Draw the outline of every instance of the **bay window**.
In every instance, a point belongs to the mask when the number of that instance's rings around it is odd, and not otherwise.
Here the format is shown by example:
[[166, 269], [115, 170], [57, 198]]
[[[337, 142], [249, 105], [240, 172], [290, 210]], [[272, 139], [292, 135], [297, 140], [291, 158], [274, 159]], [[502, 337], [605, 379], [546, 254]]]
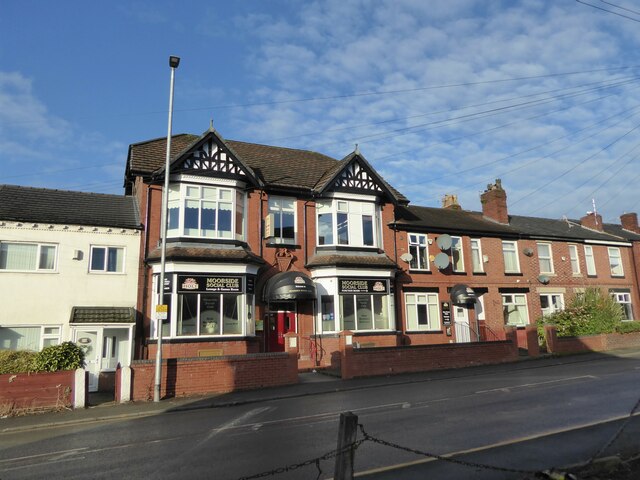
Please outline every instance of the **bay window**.
[[340, 301], [342, 324], [342, 329], [354, 331], [369, 330], [387, 330], [390, 328], [389, 301], [389, 295], [365, 294], [357, 294], [353, 295], [340, 295]]
[[317, 202], [318, 245], [372, 246], [376, 246], [377, 242], [376, 215], [376, 207], [374, 203], [368, 202], [340, 200]]
[[180, 236], [225, 239], [244, 240], [244, 195], [234, 189], [215, 186], [184, 184], [172, 184], [169, 189], [168, 208], [168, 237]]
[[243, 295], [235, 293], [198, 293], [196, 294], [185, 294], [179, 295], [179, 302], [177, 332], [177, 336], [237, 335], [243, 334], [241, 315]]
[[0, 245], [0, 270], [25, 271], [54, 271], [56, 267], [56, 256], [57, 246], [51, 244], [29, 243], [22, 243], [2, 242]]

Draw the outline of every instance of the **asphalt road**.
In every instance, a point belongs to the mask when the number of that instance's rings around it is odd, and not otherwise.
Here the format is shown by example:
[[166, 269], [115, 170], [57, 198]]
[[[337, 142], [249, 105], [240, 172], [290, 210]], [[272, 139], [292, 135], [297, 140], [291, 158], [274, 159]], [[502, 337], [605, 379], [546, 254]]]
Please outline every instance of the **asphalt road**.
[[[640, 352], [617, 357], [573, 358], [565, 363], [528, 362], [500, 368], [466, 369], [457, 374], [424, 381], [226, 407], [167, 413], [150, 417], [0, 434], [0, 479], [64, 478], [173, 479], [193, 478], [238, 479], [311, 461], [305, 466], [263, 478], [300, 479], [333, 477], [333, 458], [315, 464], [313, 460], [335, 449], [340, 412], [353, 411], [369, 436], [428, 454], [450, 456], [463, 464], [439, 461], [372, 441], [365, 442], [356, 450], [355, 471], [365, 478], [481, 478], [494, 479], [523, 478], [527, 472], [586, 460], [611, 438], [640, 397]], [[634, 448], [639, 451], [640, 426], [635, 418], [609, 450]]]

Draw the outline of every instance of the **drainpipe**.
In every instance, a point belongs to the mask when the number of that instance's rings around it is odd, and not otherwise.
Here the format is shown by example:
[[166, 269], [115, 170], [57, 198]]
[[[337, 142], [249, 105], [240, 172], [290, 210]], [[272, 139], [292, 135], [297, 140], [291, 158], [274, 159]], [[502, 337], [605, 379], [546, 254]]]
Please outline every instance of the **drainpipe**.
[[260, 212], [258, 221], [259, 243], [259, 255], [262, 259], [263, 253], [263, 223], [262, 225], [263, 219], [263, 200], [264, 190], [260, 188], [259, 193], [259, 202], [260, 206], [259, 210]]
[[[145, 220], [145, 231], [143, 239], [142, 259], [146, 259], [148, 246], [150, 230], [149, 228], [150, 208], [151, 186], [147, 185], [146, 197]], [[141, 313], [144, 321], [144, 315], [147, 310], [148, 298], [148, 292], [147, 287], [149, 266], [144, 261], [143, 272], [143, 281], [142, 304], [142, 309]], [[141, 341], [140, 348], [140, 357], [144, 349], [144, 345]], [[144, 336], [144, 322], [142, 328], [143, 338]]]

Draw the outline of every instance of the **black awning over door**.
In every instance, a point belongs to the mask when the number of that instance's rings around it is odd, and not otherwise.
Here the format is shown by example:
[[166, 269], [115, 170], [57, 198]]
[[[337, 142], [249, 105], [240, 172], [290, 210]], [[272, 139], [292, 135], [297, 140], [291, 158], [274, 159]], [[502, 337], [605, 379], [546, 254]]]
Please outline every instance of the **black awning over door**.
[[478, 296], [472, 288], [466, 285], [462, 284], [457, 284], [452, 287], [450, 292], [451, 300], [454, 305], [465, 305], [476, 302]]
[[316, 288], [314, 282], [306, 275], [301, 272], [280, 272], [269, 279], [266, 284], [264, 290], [264, 300], [268, 302], [273, 302], [285, 300], [303, 300], [316, 299]]

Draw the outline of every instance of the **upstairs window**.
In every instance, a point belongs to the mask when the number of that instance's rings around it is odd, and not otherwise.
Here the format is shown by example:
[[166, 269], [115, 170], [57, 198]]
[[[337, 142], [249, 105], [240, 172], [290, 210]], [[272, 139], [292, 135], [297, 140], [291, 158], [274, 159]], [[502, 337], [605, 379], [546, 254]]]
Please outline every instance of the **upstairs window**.
[[569, 250], [569, 253], [572, 272], [574, 274], [579, 274], [580, 272], [580, 266], [578, 253], [578, 249], [576, 245], [570, 245], [568, 246]]
[[415, 270], [429, 270], [428, 247], [428, 242], [427, 235], [421, 234], [408, 234], [409, 242], [409, 253], [411, 254], [412, 258], [410, 262], [410, 269]]
[[462, 243], [462, 237], [451, 237], [452, 243], [451, 247], [452, 267], [453, 272], [464, 272], [464, 261]]
[[594, 257], [593, 246], [585, 245], [584, 247], [586, 267], [587, 269], [587, 275], [592, 276], [596, 276], [596, 269]]
[[291, 244], [295, 244], [295, 199], [291, 198], [275, 197], [269, 197], [269, 213], [272, 217], [273, 236], [269, 240], [275, 243]]
[[175, 184], [170, 186], [168, 202], [168, 237], [180, 236], [206, 238], [229, 239], [244, 240], [244, 196], [234, 189], [212, 186], [185, 184]]
[[376, 208], [374, 203], [370, 202], [340, 200], [317, 202], [318, 245], [372, 246], [376, 246], [377, 231], [376, 226]]
[[124, 248], [120, 247], [92, 246], [91, 249], [90, 272], [124, 273]]
[[551, 244], [547, 243], [538, 243], [537, 245], [539, 266], [540, 273], [554, 273]]
[[480, 239], [471, 239], [471, 243], [472, 263], [473, 272], [478, 273], [482, 273], [483, 271], [481, 243]]
[[623, 266], [621, 258], [620, 249], [616, 247], [609, 247], [608, 250], [610, 268], [611, 276], [624, 276]]
[[505, 268], [505, 273], [520, 273], [520, 269], [517, 251], [517, 241], [503, 241], [502, 244], [503, 256]]
[[20, 243], [2, 242], [0, 245], [0, 270], [23, 271], [39, 271], [43, 272], [50, 271], [54, 271], [56, 267], [56, 256], [57, 246], [49, 244], [29, 243]]

